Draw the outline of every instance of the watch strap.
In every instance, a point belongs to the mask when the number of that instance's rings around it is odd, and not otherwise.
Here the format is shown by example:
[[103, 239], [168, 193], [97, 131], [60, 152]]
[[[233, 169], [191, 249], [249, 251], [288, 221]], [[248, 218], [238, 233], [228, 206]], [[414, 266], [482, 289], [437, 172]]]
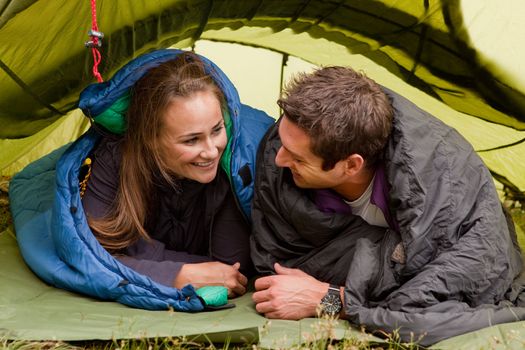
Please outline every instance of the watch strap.
[[331, 290], [338, 293], [340, 297], [340, 287], [334, 284], [330, 284], [329, 287], [328, 292], [332, 291]]

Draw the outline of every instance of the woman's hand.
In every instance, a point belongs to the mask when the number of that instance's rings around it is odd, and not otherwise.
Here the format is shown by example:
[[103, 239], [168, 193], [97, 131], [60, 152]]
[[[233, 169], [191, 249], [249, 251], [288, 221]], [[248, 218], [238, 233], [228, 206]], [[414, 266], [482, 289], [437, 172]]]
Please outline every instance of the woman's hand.
[[247, 279], [243, 274], [239, 272], [240, 263], [236, 263], [232, 265], [228, 265], [220, 262], [203, 262], [205, 263], [184, 264], [174, 282], [174, 287], [179, 288], [179, 289], [188, 284], [192, 284], [197, 289], [204, 286], [217, 285], [226, 287], [228, 290], [228, 296], [230, 298], [242, 295], [246, 292]]

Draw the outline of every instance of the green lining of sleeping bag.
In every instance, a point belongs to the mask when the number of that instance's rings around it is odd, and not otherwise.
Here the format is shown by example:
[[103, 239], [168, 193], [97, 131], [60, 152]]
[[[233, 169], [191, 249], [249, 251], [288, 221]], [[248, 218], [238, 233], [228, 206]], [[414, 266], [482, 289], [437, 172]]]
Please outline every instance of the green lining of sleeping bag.
[[94, 121], [105, 128], [109, 131], [113, 133], [121, 135], [125, 132], [127, 127], [125, 119], [125, 115], [128, 109], [130, 101], [130, 94], [128, 93], [118, 99], [107, 109], [94, 118]]
[[231, 183], [231, 159], [232, 137], [232, 132], [233, 122], [228, 109], [223, 109], [223, 115], [224, 123], [228, 141], [220, 160], [221, 167], [226, 173]]

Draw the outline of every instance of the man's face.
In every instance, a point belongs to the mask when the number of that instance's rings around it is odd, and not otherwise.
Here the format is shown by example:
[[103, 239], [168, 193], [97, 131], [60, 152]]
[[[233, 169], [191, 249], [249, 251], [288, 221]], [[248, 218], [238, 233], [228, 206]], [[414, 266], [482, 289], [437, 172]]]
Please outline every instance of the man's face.
[[311, 152], [311, 141], [309, 136], [301, 129], [287, 118], [282, 117], [279, 127], [279, 134], [282, 144], [275, 158], [276, 166], [289, 168], [293, 176], [294, 181], [297, 186], [303, 188], [313, 188], [318, 189], [331, 188], [335, 188], [343, 183], [345, 179], [345, 170], [346, 166], [345, 161], [339, 161], [332, 170], [324, 171], [322, 167], [323, 160]]

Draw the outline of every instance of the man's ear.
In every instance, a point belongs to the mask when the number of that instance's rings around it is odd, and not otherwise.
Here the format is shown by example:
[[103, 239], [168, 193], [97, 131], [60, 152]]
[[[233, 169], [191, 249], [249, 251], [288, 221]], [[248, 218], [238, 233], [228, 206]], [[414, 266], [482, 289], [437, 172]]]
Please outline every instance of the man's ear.
[[352, 154], [345, 160], [346, 166], [345, 173], [350, 176], [356, 175], [362, 171], [365, 165], [365, 161], [363, 157], [361, 155], [357, 154]]

